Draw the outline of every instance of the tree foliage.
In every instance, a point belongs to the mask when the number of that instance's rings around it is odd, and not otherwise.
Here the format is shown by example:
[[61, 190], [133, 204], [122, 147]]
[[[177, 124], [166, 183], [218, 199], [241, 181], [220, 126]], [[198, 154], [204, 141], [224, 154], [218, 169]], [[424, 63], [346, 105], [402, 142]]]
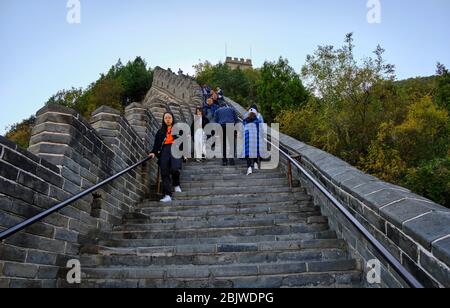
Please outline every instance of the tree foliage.
[[259, 104], [264, 117], [271, 123], [282, 110], [296, 108], [303, 106], [306, 102], [308, 98], [308, 93], [303, 85], [299, 75], [295, 71], [289, 64], [288, 60], [280, 57], [277, 62], [265, 62], [261, 70], [261, 77], [258, 83], [257, 94]]
[[437, 65], [437, 69], [436, 73], [438, 77], [437, 82], [436, 101], [438, 105], [444, 108], [449, 112], [450, 112], [450, 72], [443, 64], [439, 63]]
[[248, 69], [243, 70], [239, 69], [231, 69], [225, 64], [221, 63], [214, 65], [207, 61], [205, 61], [193, 66], [196, 72], [196, 80], [201, 85], [207, 85], [213, 89], [217, 89], [219, 87], [224, 91], [225, 95], [237, 102], [246, 107], [256, 103], [256, 84], [259, 79], [260, 74], [258, 70]]
[[[147, 67], [147, 63], [139, 56], [134, 60], [129, 62], [124, 66], [120, 60], [114, 65], [110, 69], [107, 74], [102, 74], [98, 80], [89, 85], [86, 89], [78, 88], [74, 88], [59, 91], [54, 95], [49, 98], [45, 104], [56, 104], [74, 109], [87, 119], [89, 119], [93, 111], [104, 105], [123, 111], [126, 106], [134, 102], [139, 102], [143, 100], [146, 94], [151, 87], [153, 78], [153, 73], [152, 69]], [[31, 131], [35, 118], [32, 117], [10, 127], [5, 136], [19, 145], [24, 148], [28, 147]]]
[[35, 125], [36, 119], [33, 115], [31, 117], [19, 123], [14, 124], [9, 127], [8, 131], [5, 135], [6, 138], [14, 142], [19, 146], [24, 149], [29, 148], [29, 143], [31, 136], [32, 129]]
[[126, 106], [134, 102], [142, 101], [151, 86], [153, 78], [153, 72], [141, 57], [137, 57], [134, 61], [130, 61], [124, 66], [119, 58], [116, 64], [111, 67], [107, 74], [101, 74], [100, 78], [89, 86], [86, 90], [73, 88], [69, 90], [64, 90], [60, 91], [49, 99], [45, 104], [57, 104], [75, 109], [85, 117], [89, 119], [92, 112], [102, 106], [108, 106], [123, 111]]
[[320, 46], [314, 54], [307, 57], [306, 63], [302, 69], [302, 77], [312, 95], [305, 105], [284, 111], [278, 115], [277, 119], [283, 131], [307, 143], [325, 150], [341, 158], [365, 171], [386, 181], [404, 186], [435, 201], [450, 207], [449, 194], [450, 179], [448, 164], [450, 157], [450, 119], [448, 110], [449, 92], [449, 72], [442, 64], [438, 65], [437, 76], [422, 78], [415, 78], [399, 82], [395, 81], [394, 66], [386, 63], [383, 58], [384, 50], [379, 46], [375, 49], [373, 57], [364, 58], [361, 62], [355, 60], [353, 38], [352, 34], [348, 34], [343, 47]]

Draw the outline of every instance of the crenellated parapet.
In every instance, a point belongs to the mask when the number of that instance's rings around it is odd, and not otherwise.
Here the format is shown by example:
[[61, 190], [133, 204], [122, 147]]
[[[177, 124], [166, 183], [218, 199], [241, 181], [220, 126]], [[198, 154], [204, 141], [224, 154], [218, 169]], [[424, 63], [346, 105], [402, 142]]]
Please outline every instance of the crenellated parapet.
[[197, 83], [193, 78], [183, 75], [178, 75], [170, 71], [157, 67], [154, 71], [154, 78], [152, 87], [147, 94], [143, 102], [144, 107], [148, 109], [155, 117], [158, 121], [162, 121], [162, 116], [165, 111], [172, 111], [177, 119], [177, 120], [189, 123], [192, 121], [192, 115], [195, 111], [195, 107], [202, 105], [203, 100], [200, 86]]

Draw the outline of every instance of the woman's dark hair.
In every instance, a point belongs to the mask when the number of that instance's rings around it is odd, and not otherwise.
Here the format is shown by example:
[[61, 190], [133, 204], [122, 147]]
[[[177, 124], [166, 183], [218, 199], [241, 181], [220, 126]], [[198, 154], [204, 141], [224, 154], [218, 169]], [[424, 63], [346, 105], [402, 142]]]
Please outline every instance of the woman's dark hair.
[[198, 110], [199, 111], [202, 113], [202, 117], [204, 115], [203, 108], [204, 107], [196, 107], [196, 111], [195, 111], [197, 115]]
[[163, 134], [166, 135], [167, 133], [168, 127], [165, 122], [164, 119], [167, 114], [170, 114], [172, 117], [173, 121], [172, 126], [174, 126], [176, 122], [175, 118], [172, 112], [168, 111], [163, 114], [162, 125], [162, 129], [161, 129]]

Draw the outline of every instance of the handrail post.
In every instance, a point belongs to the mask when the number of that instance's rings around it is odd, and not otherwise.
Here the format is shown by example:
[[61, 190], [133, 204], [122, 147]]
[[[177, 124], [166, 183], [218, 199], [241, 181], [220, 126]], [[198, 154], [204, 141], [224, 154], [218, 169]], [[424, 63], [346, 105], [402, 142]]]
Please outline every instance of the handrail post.
[[292, 165], [290, 160], [288, 160], [288, 180], [290, 189], [294, 188], [293, 187], [293, 185], [292, 181], [293, 183], [292, 170]]
[[[293, 187], [293, 180], [292, 167], [292, 163], [290, 159], [288, 159], [288, 177], [289, 185], [292, 190]], [[295, 160], [299, 158], [300, 158], [300, 156], [296, 154], [292, 155], [290, 157]]]

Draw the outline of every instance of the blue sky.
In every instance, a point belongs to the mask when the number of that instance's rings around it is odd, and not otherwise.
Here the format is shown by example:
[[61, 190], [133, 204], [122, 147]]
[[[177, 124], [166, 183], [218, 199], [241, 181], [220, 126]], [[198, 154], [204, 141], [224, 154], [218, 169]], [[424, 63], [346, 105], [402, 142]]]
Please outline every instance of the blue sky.
[[125, 62], [137, 56], [143, 56], [150, 65], [193, 72], [192, 66], [201, 59], [216, 62], [225, 58], [225, 44], [228, 44], [228, 56], [249, 57], [251, 45], [255, 65], [259, 66], [266, 60], [274, 60], [281, 56], [288, 58], [293, 67], [299, 72], [307, 54], [313, 53], [317, 46], [327, 44], [340, 45], [348, 32], [355, 32], [356, 53], [359, 58], [369, 55], [378, 43], [386, 49], [386, 60], [396, 65], [398, 78], [433, 75], [437, 60], [450, 67], [450, 0], [381, 0], [381, 24], [371, 24], [367, 22], [367, 0], [285, 0], [271, 1], [263, 0], [227, 1], [167, 0], [163, 1], [143, 0], [81, 0], [81, 24], [71, 24], [67, 22], [67, 0], [0, 0], [0, 134], [4, 133], [6, 126], [19, 121], [35, 113], [51, 95], [62, 89], [74, 87], [86, 87], [120, 58]]

